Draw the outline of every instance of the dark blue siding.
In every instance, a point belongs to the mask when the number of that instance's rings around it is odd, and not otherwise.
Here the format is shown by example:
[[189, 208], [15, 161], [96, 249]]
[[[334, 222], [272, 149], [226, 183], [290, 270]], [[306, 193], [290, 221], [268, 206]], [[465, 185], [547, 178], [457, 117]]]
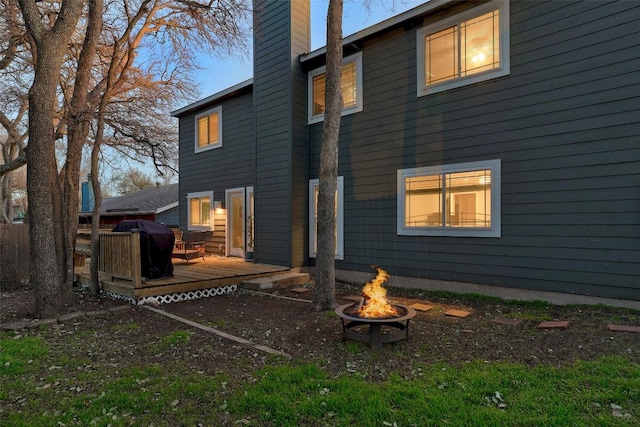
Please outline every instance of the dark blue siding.
[[306, 104], [299, 98], [306, 95], [306, 75], [299, 64], [298, 55], [309, 51], [309, 4], [305, 2], [265, 1], [257, 1], [254, 25], [254, 71], [255, 121], [257, 140], [255, 203], [256, 215], [256, 248], [254, 257], [256, 261], [289, 266], [300, 266], [307, 262], [306, 243], [308, 160], [308, 142], [306, 120]]
[[[187, 231], [187, 207], [186, 198], [188, 193], [207, 191], [213, 191], [215, 201], [225, 201], [225, 189], [252, 186], [255, 181], [255, 162], [253, 124], [253, 97], [251, 93], [246, 93], [203, 108], [205, 110], [222, 105], [222, 147], [198, 153], [195, 152], [195, 117], [197, 112], [180, 117], [180, 145], [179, 212], [181, 229]], [[220, 253], [219, 245], [225, 243], [225, 216], [216, 214], [214, 218], [214, 232], [208, 234], [207, 252]]]
[[[343, 118], [340, 143], [339, 174], [345, 177], [345, 258], [336, 264], [339, 269], [371, 272], [370, 264], [379, 264], [396, 275], [635, 299], [640, 299], [640, 72], [640, 2], [543, 2], [513, 1], [511, 5], [511, 71], [509, 76], [423, 97], [416, 97], [416, 28], [400, 29], [364, 42], [362, 49], [364, 76], [364, 111]], [[470, 238], [398, 236], [396, 232], [396, 171], [400, 169], [483, 160], [502, 159], [502, 238]], [[322, 124], [311, 125], [311, 177], [317, 177]]]

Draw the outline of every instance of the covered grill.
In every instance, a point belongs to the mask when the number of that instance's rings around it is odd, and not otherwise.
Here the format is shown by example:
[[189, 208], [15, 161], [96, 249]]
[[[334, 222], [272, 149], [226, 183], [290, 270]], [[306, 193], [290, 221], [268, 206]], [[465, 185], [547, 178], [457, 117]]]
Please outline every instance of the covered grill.
[[112, 230], [112, 232], [140, 232], [140, 244], [141, 276], [150, 279], [158, 279], [171, 276], [173, 275], [173, 265], [171, 260], [175, 239], [173, 231], [163, 224], [147, 220], [124, 220], [117, 224]]

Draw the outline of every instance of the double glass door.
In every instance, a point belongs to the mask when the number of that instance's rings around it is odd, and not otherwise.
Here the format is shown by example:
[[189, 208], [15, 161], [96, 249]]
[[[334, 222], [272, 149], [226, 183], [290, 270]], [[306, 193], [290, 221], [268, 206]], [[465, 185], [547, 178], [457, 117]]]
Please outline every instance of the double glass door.
[[254, 210], [253, 187], [244, 187], [240, 188], [226, 190], [227, 219], [226, 246], [227, 248], [226, 255], [241, 257], [245, 256], [245, 251], [253, 251], [254, 237]]

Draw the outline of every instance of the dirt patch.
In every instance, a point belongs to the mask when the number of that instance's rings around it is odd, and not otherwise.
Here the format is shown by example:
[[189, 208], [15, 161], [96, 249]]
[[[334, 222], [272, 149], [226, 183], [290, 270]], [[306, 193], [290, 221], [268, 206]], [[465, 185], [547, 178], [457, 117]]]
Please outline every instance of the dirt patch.
[[[633, 362], [640, 363], [640, 333], [609, 332], [607, 324], [640, 325], [640, 312], [628, 309], [599, 306], [556, 306], [543, 303], [516, 303], [493, 298], [463, 297], [392, 288], [388, 294], [391, 300], [406, 305], [420, 304], [432, 306], [427, 312], [418, 311], [410, 323], [409, 339], [384, 345], [381, 352], [375, 353], [364, 343], [343, 340], [340, 318], [333, 312], [314, 312], [305, 300], [312, 298], [310, 293], [281, 290], [270, 295], [240, 290], [233, 294], [164, 305], [161, 309], [185, 318], [281, 351], [293, 356], [294, 360], [316, 363], [333, 373], [357, 372], [372, 378], [385, 377], [391, 372], [408, 373], [417, 363], [463, 363], [474, 360], [515, 362], [530, 365], [540, 364], [563, 365], [579, 360], [590, 360], [609, 355], [623, 355]], [[123, 323], [138, 325], [137, 333], [126, 337], [126, 348], [142, 359], [152, 357], [152, 363], [168, 362], [174, 357], [169, 353], [147, 355], [134, 351], [137, 339], [152, 341], [154, 336], [162, 337], [176, 330], [192, 330], [194, 336], [192, 348], [203, 361], [208, 371], [221, 363], [230, 364], [229, 354], [250, 354], [261, 364], [268, 363], [268, 355], [262, 354], [254, 348], [233, 343], [144, 309], [133, 307], [123, 312], [74, 323], [84, 328], [99, 325], [106, 349], [93, 348], [91, 353], [102, 356], [114, 353], [113, 341], [123, 339]], [[0, 323], [32, 318], [33, 294], [29, 288], [0, 294]], [[65, 308], [66, 312], [99, 310], [124, 304], [124, 302], [90, 295], [85, 291], [77, 290], [74, 305]], [[346, 297], [360, 294], [360, 285], [340, 283], [337, 287], [338, 304], [350, 303]], [[570, 321], [566, 329], [539, 330], [538, 325], [546, 321]], [[465, 318], [445, 315], [450, 309], [472, 312]], [[498, 323], [498, 319], [510, 319], [515, 321]], [[237, 375], [246, 375], [240, 368]]]
[[[0, 292], [0, 324], [11, 323], [9, 322], [35, 320], [34, 307], [34, 292], [32, 288], [27, 286], [23, 286], [15, 290], [11, 291]], [[63, 306], [60, 315], [72, 313], [80, 311], [84, 312], [97, 311], [106, 309], [124, 304], [124, 302], [109, 298], [103, 295], [98, 296], [94, 296], [85, 288], [78, 287], [74, 289], [74, 298], [71, 304]]]

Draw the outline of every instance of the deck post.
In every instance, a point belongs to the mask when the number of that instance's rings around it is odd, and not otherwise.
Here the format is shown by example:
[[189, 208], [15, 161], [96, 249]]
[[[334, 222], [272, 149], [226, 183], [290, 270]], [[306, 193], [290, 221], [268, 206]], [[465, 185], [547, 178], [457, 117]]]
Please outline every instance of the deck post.
[[141, 272], [141, 260], [140, 237], [140, 229], [131, 229], [130, 249], [132, 265], [132, 277], [134, 290], [140, 288], [142, 283]]

